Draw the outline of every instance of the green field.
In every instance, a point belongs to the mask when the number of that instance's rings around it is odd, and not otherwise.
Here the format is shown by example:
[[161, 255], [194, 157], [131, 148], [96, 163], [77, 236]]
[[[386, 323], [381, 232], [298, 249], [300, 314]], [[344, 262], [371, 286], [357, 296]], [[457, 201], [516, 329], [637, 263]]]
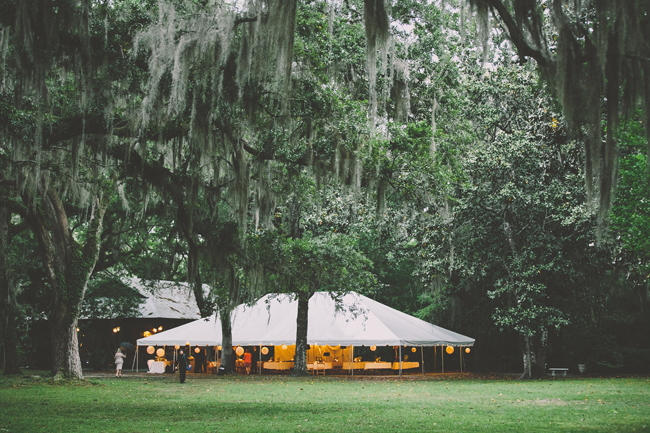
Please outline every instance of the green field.
[[650, 378], [581, 378], [521, 382], [505, 378], [449, 377], [429, 377], [425, 379], [365, 378], [354, 379], [327, 377], [297, 379], [290, 377], [225, 377], [188, 375], [188, 382], [182, 385], [168, 375], [154, 377], [94, 378], [79, 382], [53, 382], [48, 378], [31, 377], [0, 379], [0, 432], [60, 431], [65, 432], [269, 432], [468, 431], [650, 431]]

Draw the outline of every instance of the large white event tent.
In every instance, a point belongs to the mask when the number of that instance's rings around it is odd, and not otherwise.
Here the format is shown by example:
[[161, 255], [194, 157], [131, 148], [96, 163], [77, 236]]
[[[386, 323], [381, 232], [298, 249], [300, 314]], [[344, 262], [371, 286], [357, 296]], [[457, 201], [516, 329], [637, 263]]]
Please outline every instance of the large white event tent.
[[[455, 346], [472, 346], [475, 340], [432, 324], [394, 309], [355, 292], [348, 293], [336, 299], [328, 292], [318, 292], [310, 298], [308, 321], [308, 344], [322, 346]], [[232, 316], [232, 342], [234, 346], [275, 346], [295, 344], [296, 335], [297, 301], [287, 294], [268, 294], [251, 306], [243, 304], [236, 308]], [[214, 315], [136, 341], [138, 346], [192, 345], [205, 346], [221, 346], [222, 329], [218, 316]]]

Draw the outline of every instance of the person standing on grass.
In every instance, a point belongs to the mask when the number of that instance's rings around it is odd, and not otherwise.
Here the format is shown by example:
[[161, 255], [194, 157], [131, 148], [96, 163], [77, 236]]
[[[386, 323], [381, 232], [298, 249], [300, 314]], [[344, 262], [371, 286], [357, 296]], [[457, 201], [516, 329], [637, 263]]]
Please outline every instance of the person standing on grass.
[[243, 356], [244, 365], [246, 369], [246, 374], [250, 374], [252, 357], [251, 353], [247, 350], [246, 350]]
[[179, 354], [177, 362], [177, 366], [179, 371], [180, 377], [180, 382], [181, 384], [185, 382], [188, 362], [187, 359], [184, 354], [183, 349], [179, 350]]
[[122, 377], [122, 369], [124, 361], [125, 355], [121, 352], [121, 348], [118, 348], [117, 351], [114, 356], [116, 368], [116, 377]]

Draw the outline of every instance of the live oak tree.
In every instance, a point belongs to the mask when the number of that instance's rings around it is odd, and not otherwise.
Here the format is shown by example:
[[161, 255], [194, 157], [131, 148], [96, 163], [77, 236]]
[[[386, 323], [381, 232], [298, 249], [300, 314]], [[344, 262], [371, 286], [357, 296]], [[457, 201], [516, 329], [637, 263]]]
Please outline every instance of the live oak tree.
[[[502, 0], [470, 0], [477, 9], [484, 27], [489, 27], [488, 13], [492, 13], [516, 49], [522, 62], [534, 58], [542, 75], [551, 85], [562, 104], [564, 113], [574, 136], [584, 142], [585, 154], [585, 180], [588, 204], [593, 205], [595, 198], [601, 227], [606, 224], [617, 179], [619, 118], [637, 109], [644, 110], [646, 124], [650, 122], [648, 105], [650, 96], [650, 56], [649, 11], [647, 2], [578, 0], [567, 2], [558, 1]], [[483, 38], [487, 43], [488, 31]], [[646, 128], [650, 138], [650, 129]]]

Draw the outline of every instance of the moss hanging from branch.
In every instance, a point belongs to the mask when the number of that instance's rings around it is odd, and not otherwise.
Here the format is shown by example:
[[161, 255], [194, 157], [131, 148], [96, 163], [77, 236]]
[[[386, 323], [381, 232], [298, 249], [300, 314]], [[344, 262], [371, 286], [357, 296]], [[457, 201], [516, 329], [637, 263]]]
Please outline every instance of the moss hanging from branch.
[[[490, 9], [502, 22], [522, 61], [531, 58], [535, 59], [545, 79], [552, 84], [560, 100], [574, 136], [585, 143], [585, 182], [589, 204], [597, 209], [600, 233], [605, 226], [616, 184], [618, 166], [617, 159], [618, 150], [616, 132], [619, 127], [619, 113], [625, 114], [638, 107], [645, 109], [650, 122], [647, 106], [650, 94], [650, 7], [647, 2], [586, 0], [566, 3], [557, 0], [543, 4], [530, 0], [469, 0], [479, 10]], [[605, 132], [601, 126], [604, 119], [607, 127]]]

